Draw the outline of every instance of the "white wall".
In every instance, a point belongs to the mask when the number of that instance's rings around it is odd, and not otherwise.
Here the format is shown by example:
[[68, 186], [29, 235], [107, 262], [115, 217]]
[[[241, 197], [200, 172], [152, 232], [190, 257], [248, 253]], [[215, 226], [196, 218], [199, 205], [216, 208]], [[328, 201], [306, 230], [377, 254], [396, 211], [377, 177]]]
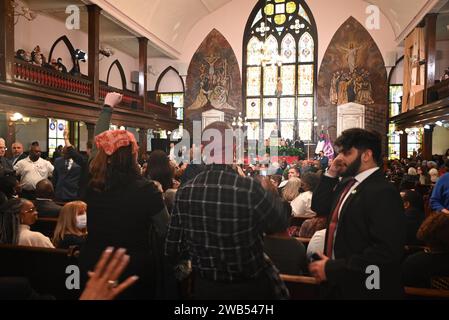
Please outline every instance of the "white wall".
[[444, 73], [445, 69], [449, 68], [449, 40], [444, 40], [446, 41], [437, 41], [436, 46], [437, 51], [435, 71], [435, 79], [439, 80]]
[[158, 91], [159, 93], [170, 92], [183, 92], [183, 85], [179, 75], [174, 71], [173, 70], [169, 70], [164, 76], [159, 84]]
[[396, 66], [392, 73], [391, 78], [390, 84], [403, 84], [404, 74], [404, 65], [403, 61], [405, 60], [401, 60]]
[[445, 127], [435, 126], [433, 133], [432, 150], [432, 154], [440, 154], [438, 155], [444, 154], [449, 148], [449, 129], [443, 128]]
[[[192, 29], [185, 42], [181, 51], [182, 55], [180, 61], [188, 64], [196, 50], [207, 35], [214, 28], [221, 32], [233, 48], [241, 69], [242, 61], [242, 53], [243, 35], [247, 21], [252, 10], [257, 2], [257, 0], [234, 0], [198, 22]], [[337, 30], [351, 15], [364, 26], [368, 16], [365, 11], [369, 4], [361, 0], [346, 0], [342, 1], [328, 0], [310, 0], [306, 1], [314, 16], [317, 25], [318, 35], [318, 67], [333, 36]], [[396, 46], [394, 33], [390, 23], [381, 12], [380, 26], [380, 30], [368, 30], [376, 43], [385, 59], [387, 56], [388, 52], [395, 51]]]
[[[74, 47], [74, 49], [81, 49], [87, 53], [88, 49], [88, 34], [79, 30], [69, 30], [65, 28], [65, 23], [46, 15], [38, 14], [37, 18], [31, 22], [21, 18], [15, 26], [15, 50], [22, 49], [31, 52], [37, 44], [40, 46], [42, 52], [47, 59], [52, 45], [61, 36], [66, 35]], [[99, 64], [100, 74], [100, 80], [106, 81], [108, 69], [114, 60], [118, 59], [122, 65], [127, 79], [127, 88], [133, 91], [133, 86], [131, 82], [131, 71], [138, 70], [138, 59], [132, 57], [112, 47], [107, 46], [114, 50], [114, 55], [108, 58], [105, 57], [101, 59]], [[61, 57], [69, 72], [72, 67], [72, 63], [70, 55], [64, 43], [60, 42], [55, 48], [52, 58]], [[121, 88], [121, 79], [118, 72], [111, 72], [110, 85]], [[88, 63], [80, 62], [80, 70], [86, 76], [88, 72]]]
[[47, 119], [39, 118], [33, 118], [37, 122], [31, 122], [25, 125], [16, 124], [16, 141], [20, 141], [23, 145], [25, 150], [29, 150], [31, 143], [35, 141], [38, 141], [42, 151], [48, 151], [47, 146], [47, 133], [48, 135]]

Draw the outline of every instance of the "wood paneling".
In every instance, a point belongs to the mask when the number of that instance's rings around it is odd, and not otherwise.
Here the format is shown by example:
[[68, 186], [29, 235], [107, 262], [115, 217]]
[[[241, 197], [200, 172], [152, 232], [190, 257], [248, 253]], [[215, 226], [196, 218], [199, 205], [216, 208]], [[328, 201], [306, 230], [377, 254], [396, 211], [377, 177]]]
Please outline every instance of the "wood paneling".
[[99, 102], [99, 92], [100, 88], [99, 79], [99, 47], [100, 17], [100, 13], [101, 9], [95, 5], [87, 5], [88, 13], [88, 73], [88, 77], [92, 84], [91, 93], [91, 97], [95, 102]]
[[11, 0], [0, 0], [0, 80], [3, 81], [12, 82], [14, 79], [13, 75], [14, 49], [14, 12]]

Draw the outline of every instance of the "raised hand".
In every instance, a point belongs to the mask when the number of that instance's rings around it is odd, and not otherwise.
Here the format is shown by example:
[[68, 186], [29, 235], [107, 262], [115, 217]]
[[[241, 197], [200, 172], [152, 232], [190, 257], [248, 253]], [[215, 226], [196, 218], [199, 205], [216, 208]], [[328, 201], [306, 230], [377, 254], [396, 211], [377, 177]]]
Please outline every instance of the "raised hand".
[[114, 92], [110, 92], [106, 95], [104, 103], [112, 108], [115, 108], [122, 100], [122, 94]]
[[132, 276], [128, 278], [120, 284], [118, 282], [119, 277], [125, 269], [129, 262], [130, 256], [125, 254], [126, 250], [124, 249], [118, 249], [115, 253], [113, 248], [107, 248], [103, 253], [96, 266], [94, 271], [88, 273], [90, 278], [86, 285], [86, 287], [79, 300], [111, 300], [133, 284], [138, 280], [138, 276]]

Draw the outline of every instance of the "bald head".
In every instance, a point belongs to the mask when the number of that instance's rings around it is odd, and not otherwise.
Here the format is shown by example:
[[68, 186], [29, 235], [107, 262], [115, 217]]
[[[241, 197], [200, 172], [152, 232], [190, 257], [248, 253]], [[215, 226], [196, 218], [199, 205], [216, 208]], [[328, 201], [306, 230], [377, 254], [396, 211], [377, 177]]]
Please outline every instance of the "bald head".
[[235, 146], [234, 141], [234, 133], [232, 127], [228, 124], [224, 122], [218, 121], [212, 123], [205, 127], [202, 133], [202, 140], [204, 148], [203, 153], [206, 157], [206, 163], [228, 164], [233, 164]]
[[42, 180], [36, 185], [36, 197], [38, 198], [53, 199], [54, 195], [54, 190], [53, 185], [50, 180], [46, 179]]
[[2, 138], [0, 138], [0, 157], [4, 157], [6, 152], [6, 143], [4, 139]]

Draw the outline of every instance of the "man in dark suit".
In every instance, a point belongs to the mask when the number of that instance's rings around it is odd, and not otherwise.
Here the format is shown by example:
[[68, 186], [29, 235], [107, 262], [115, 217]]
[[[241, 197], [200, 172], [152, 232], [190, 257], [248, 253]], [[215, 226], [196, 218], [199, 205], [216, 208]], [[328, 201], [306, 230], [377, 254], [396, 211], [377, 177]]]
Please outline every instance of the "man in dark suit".
[[53, 201], [54, 197], [54, 191], [53, 186], [50, 180], [45, 179], [36, 184], [36, 196], [35, 205], [38, 212], [39, 217], [58, 217], [59, 213], [63, 206], [58, 205]]
[[9, 160], [5, 157], [7, 149], [6, 147], [6, 143], [4, 139], [0, 137], [0, 177], [6, 176], [15, 174], [14, 173], [14, 169]]
[[12, 145], [12, 157], [10, 160], [13, 166], [16, 165], [17, 162], [23, 159], [27, 158], [28, 154], [24, 153], [24, 149], [22, 143], [15, 141]]
[[69, 148], [73, 148], [72, 146], [68, 147], [67, 145], [63, 149], [62, 156], [56, 159], [54, 165], [55, 169], [53, 173], [53, 183], [55, 187], [55, 199], [66, 202], [75, 200], [79, 199], [79, 187], [82, 170], [82, 167], [75, 161], [71, 155]]
[[318, 260], [309, 265], [309, 271], [322, 285], [324, 297], [342, 299], [395, 299], [403, 297], [400, 273], [400, 263], [405, 242], [405, 220], [403, 204], [399, 192], [385, 178], [379, 166], [382, 160], [381, 149], [381, 138], [379, 134], [361, 129], [354, 129], [345, 130], [335, 143], [339, 150], [339, 154], [328, 170], [322, 177], [320, 183], [313, 196], [311, 209], [321, 215], [329, 215], [326, 236], [324, 254], [320, 254]]

